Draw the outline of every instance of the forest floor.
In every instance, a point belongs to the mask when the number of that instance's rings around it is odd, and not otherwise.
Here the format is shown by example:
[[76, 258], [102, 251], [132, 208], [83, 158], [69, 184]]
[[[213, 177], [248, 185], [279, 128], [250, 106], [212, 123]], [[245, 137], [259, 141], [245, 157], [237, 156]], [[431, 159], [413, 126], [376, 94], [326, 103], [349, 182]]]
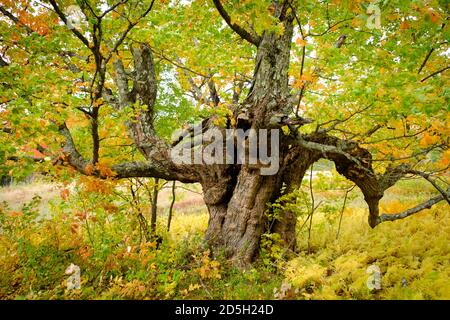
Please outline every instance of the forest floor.
[[[143, 242], [136, 220], [128, 207], [117, 204], [111, 212], [111, 199], [106, 196], [82, 199], [74, 188], [69, 198], [61, 192], [62, 187], [50, 183], [42, 182], [0, 188], [0, 299], [258, 299], [450, 299], [450, 211], [448, 205], [442, 203], [404, 220], [384, 223], [371, 230], [367, 223], [367, 209], [359, 191], [349, 191], [345, 207], [343, 203], [348, 183], [327, 173], [318, 173], [313, 184], [315, 203], [320, 205], [309, 226], [307, 206], [298, 205], [298, 252], [287, 254], [279, 244], [279, 239], [269, 235], [263, 237], [261, 256], [251, 269], [237, 269], [221, 256], [212, 257], [202, 240], [207, 225], [208, 217], [199, 186], [178, 184], [171, 231], [165, 231], [171, 199], [171, 190], [168, 183], [160, 192], [158, 200], [158, 229], [164, 239], [161, 247], [154, 242]], [[410, 180], [389, 189], [381, 204], [381, 211], [388, 213], [399, 212], [436, 194], [433, 188], [419, 180]], [[72, 263], [81, 267], [81, 290], [68, 290], [65, 270]], [[87, 215], [80, 218], [80, 206], [89, 208]], [[310, 194], [306, 184], [303, 196]]]

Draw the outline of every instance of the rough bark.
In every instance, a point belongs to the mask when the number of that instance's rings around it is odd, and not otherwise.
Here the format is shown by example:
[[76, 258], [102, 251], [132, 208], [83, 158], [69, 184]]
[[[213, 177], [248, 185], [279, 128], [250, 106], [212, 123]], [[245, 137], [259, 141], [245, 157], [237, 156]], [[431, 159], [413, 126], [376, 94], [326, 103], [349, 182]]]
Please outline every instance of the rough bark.
[[246, 264], [251, 262], [257, 254], [259, 247], [259, 241], [261, 236], [264, 231], [264, 222], [267, 202], [269, 201], [276, 190], [276, 176], [261, 176], [258, 171], [244, 167], [240, 172], [232, 197], [226, 205], [219, 203], [206, 203], [211, 213], [206, 238], [209, 243], [216, 248], [224, 248], [226, 256], [230, 257], [240, 264]]

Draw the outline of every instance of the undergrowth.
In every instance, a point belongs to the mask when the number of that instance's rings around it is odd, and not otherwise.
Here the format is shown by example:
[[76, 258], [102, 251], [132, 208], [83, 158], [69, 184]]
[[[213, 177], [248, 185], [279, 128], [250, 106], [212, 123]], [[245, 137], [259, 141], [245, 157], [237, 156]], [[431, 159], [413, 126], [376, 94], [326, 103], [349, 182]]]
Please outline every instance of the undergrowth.
[[[18, 210], [11, 210], [6, 202], [0, 208], [0, 299], [450, 299], [450, 248], [450, 226], [448, 205], [441, 204], [405, 220], [381, 224], [372, 230], [367, 225], [367, 209], [361, 205], [359, 193], [349, 194], [346, 208], [342, 210], [343, 189], [341, 181], [335, 182], [336, 192], [325, 191], [331, 186], [322, 185], [319, 178], [314, 184], [317, 203], [321, 198], [330, 200], [320, 205], [314, 215], [310, 230], [304, 222], [308, 214], [307, 201], [297, 208], [299, 221], [297, 254], [287, 254], [278, 247], [279, 239], [275, 236], [264, 235], [261, 258], [250, 268], [244, 270], [236, 268], [220, 255], [213, 257], [202, 239], [209, 219], [206, 212], [187, 214], [175, 212], [170, 233], [161, 224], [157, 231], [162, 237], [162, 241], [144, 241], [138, 217], [139, 210], [118, 198], [108, 181], [81, 181], [71, 193], [63, 188], [60, 199], [50, 204], [51, 216], [40, 217], [39, 210], [41, 200], [38, 196]], [[394, 212], [421, 200], [413, 193], [420, 188], [423, 197], [434, 190], [407, 181], [402, 187], [392, 189], [382, 205], [383, 212]], [[72, 264], [80, 267], [80, 289], [69, 290], [67, 286], [68, 274], [64, 271]], [[381, 283], [378, 289], [371, 289], [367, 284], [371, 275], [367, 269], [372, 266], [379, 268]], [[289, 209], [296, 210], [295, 203]]]

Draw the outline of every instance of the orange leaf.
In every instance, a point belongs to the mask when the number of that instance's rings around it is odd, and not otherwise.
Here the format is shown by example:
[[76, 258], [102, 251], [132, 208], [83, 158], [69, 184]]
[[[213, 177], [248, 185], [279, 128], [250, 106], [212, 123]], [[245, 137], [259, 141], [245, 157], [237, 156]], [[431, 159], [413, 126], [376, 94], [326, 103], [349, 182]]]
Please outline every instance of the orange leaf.
[[304, 46], [306, 46], [307, 42], [307, 41], [299, 37], [299, 38], [296, 39], [296, 44], [303, 47]]
[[441, 162], [444, 166], [448, 166], [450, 163], [450, 150], [448, 150], [444, 152]]
[[8, 214], [10, 217], [18, 217], [23, 215], [23, 214], [22, 212], [12, 211]]
[[431, 8], [429, 8], [427, 14], [428, 15], [429, 15], [432, 22], [436, 24], [440, 24], [441, 20], [441, 16], [435, 11]]
[[36, 149], [32, 149], [31, 152], [32, 150], [33, 156], [34, 158], [41, 159], [45, 157], [45, 155], [40, 152], [40, 151]]
[[85, 168], [85, 173], [88, 175], [92, 175], [92, 174], [94, 171], [94, 166], [92, 164], [88, 164]]
[[420, 142], [420, 146], [422, 147], [426, 147], [437, 142], [439, 139], [439, 137], [435, 135], [433, 135], [433, 136], [427, 133], [426, 132]]
[[410, 28], [410, 24], [406, 21], [402, 21], [401, 25], [400, 23], [400, 28], [401, 30], [405, 30]]
[[60, 193], [61, 198], [65, 200], [67, 200], [68, 196], [69, 198], [70, 192], [68, 189], [63, 189]]

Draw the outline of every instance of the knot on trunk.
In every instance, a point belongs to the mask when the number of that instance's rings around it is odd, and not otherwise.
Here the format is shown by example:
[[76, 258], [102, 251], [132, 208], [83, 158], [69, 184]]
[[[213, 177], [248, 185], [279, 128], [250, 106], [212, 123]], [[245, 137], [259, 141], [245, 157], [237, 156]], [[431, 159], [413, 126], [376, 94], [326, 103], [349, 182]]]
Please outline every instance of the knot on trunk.
[[218, 204], [222, 202], [226, 199], [226, 195], [228, 194], [228, 184], [226, 183], [219, 183], [221, 182], [212, 185], [210, 184], [204, 184], [203, 187], [204, 196], [204, 200], [207, 205], [213, 205]]

